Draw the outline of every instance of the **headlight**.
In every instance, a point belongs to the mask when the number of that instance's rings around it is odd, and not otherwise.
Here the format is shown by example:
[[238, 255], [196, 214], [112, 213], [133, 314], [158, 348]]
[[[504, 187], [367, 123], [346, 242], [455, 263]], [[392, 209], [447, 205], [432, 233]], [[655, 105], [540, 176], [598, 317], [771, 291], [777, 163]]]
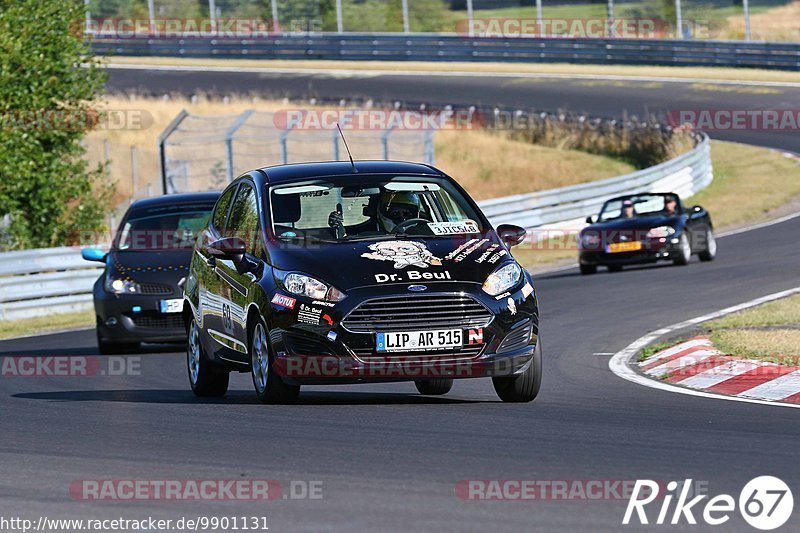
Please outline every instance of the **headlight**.
[[599, 247], [601, 242], [600, 236], [594, 233], [587, 233], [582, 235], [581, 240], [581, 244], [583, 248], [590, 249], [595, 249]]
[[648, 238], [665, 238], [675, 234], [675, 229], [669, 226], [663, 226], [650, 229], [647, 235]]
[[341, 301], [345, 296], [342, 292], [316, 279], [302, 274], [290, 273], [284, 278], [283, 282], [284, 286], [287, 291], [297, 295], [305, 296], [312, 299], [334, 302]]
[[488, 276], [483, 286], [483, 290], [490, 295], [496, 296], [516, 286], [522, 280], [522, 268], [515, 262], [501, 267]]
[[116, 278], [106, 277], [104, 285], [106, 291], [116, 294], [138, 294], [140, 291], [139, 285], [133, 281]]

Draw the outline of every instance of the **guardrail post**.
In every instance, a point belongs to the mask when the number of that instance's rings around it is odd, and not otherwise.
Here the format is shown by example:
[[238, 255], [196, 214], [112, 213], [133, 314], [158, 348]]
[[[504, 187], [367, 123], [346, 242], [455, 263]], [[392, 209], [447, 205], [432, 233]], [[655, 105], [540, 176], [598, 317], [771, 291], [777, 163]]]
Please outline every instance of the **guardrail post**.
[[247, 109], [237, 117], [230, 127], [225, 131], [225, 138], [227, 165], [227, 180], [229, 183], [233, 181], [235, 172], [234, 163], [233, 138], [237, 130], [247, 121], [254, 111], [253, 109]]
[[389, 137], [391, 133], [394, 126], [392, 126], [385, 131], [381, 136], [382, 150], [383, 160], [389, 160]]
[[162, 189], [163, 194], [168, 194], [167, 175], [167, 160], [165, 150], [165, 144], [169, 137], [177, 129], [184, 119], [188, 116], [188, 112], [183, 108], [177, 116], [176, 116], [159, 136], [158, 138], [159, 156], [161, 169]]
[[339, 161], [340, 156], [339, 139], [339, 135], [338, 130], [332, 130], [333, 155], [333, 161]]
[[435, 165], [435, 155], [434, 134], [434, 130], [427, 130], [424, 135], [424, 163], [431, 165]]
[[139, 177], [138, 172], [138, 160], [137, 147], [131, 144], [131, 158], [132, 180], [132, 192], [130, 202], [133, 203], [133, 202], [138, 190]]
[[280, 140], [281, 160], [282, 164], [287, 164], [289, 159], [288, 152], [288, 138], [291, 128], [287, 128], [282, 130], [280, 134]]

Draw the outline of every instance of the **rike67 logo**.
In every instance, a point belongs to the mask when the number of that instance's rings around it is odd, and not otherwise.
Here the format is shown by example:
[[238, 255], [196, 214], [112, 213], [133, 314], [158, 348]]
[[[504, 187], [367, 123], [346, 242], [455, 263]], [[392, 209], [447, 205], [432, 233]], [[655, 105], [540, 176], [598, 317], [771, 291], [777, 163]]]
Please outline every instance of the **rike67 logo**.
[[732, 495], [722, 494], [709, 498], [707, 494], [691, 495], [692, 480], [688, 479], [680, 485], [676, 480], [668, 483], [664, 492], [659, 491], [664, 485], [651, 480], [636, 480], [622, 523], [628, 525], [637, 520], [639, 524], [646, 525], [651, 523], [652, 514], [648, 517], [646, 507], [657, 500], [661, 500], [655, 524], [685, 524], [696, 525], [698, 516], [708, 525], [716, 526], [727, 523], [738, 507], [738, 511], [749, 525], [760, 530], [773, 530], [785, 524], [791, 515], [793, 508], [793, 496], [791, 490], [781, 479], [771, 476], [760, 476], [749, 481], [744, 487], [738, 497], [738, 503]]

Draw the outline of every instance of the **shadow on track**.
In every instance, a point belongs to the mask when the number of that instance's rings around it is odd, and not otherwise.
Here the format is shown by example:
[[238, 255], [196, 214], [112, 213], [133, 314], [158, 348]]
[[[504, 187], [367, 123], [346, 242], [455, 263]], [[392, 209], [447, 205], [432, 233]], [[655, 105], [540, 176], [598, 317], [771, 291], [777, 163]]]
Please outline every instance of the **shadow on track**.
[[[14, 394], [14, 398], [41, 400], [60, 402], [110, 402], [133, 403], [247, 405], [261, 406], [252, 392], [234, 391], [223, 398], [197, 398], [190, 391], [178, 390], [154, 390], [107, 390], [61, 391]], [[358, 392], [347, 391], [339, 392], [308, 391], [301, 394], [296, 406], [311, 405], [393, 405], [494, 403], [486, 401], [424, 396], [413, 394]], [[277, 406], [262, 406], [267, 408]]]

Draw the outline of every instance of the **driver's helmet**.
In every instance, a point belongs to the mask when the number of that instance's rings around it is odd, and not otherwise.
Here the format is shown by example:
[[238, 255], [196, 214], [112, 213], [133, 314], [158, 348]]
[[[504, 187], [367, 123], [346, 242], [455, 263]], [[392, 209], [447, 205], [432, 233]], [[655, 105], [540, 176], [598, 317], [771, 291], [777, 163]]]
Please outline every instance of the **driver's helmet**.
[[386, 191], [381, 196], [378, 212], [378, 217], [383, 227], [388, 231], [393, 231], [396, 226], [403, 222], [420, 216], [421, 205], [419, 197], [416, 193], [403, 191]]

